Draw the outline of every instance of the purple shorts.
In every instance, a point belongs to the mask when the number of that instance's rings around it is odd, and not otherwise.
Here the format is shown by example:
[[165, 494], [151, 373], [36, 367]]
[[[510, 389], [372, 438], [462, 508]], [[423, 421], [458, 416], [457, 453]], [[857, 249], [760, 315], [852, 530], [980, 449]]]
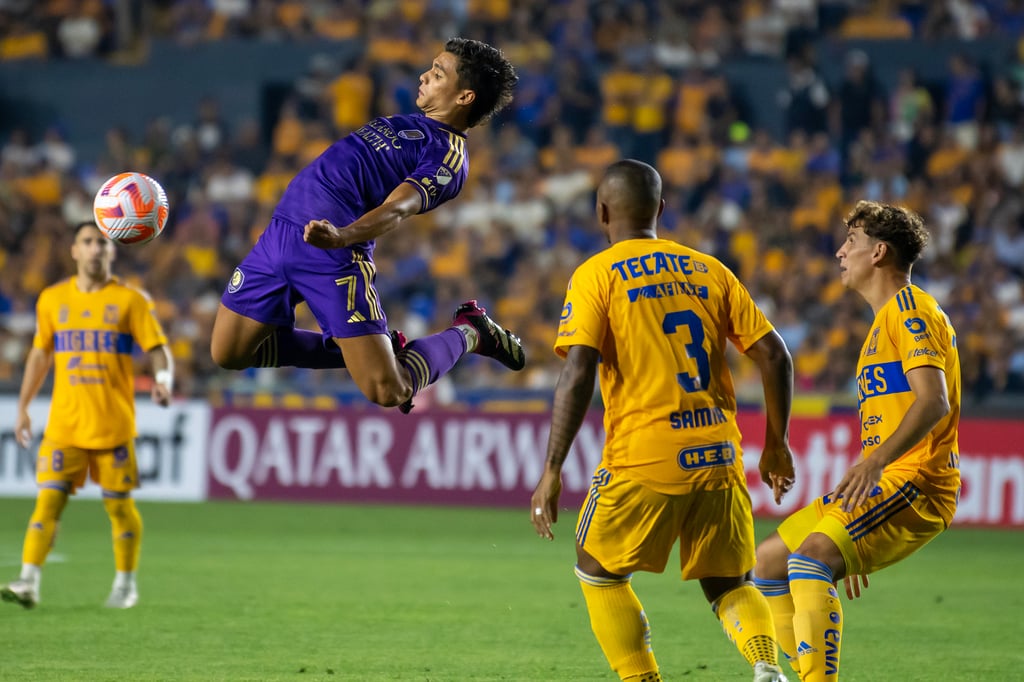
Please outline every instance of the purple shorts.
[[232, 274], [221, 300], [226, 307], [239, 314], [262, 323], [278, 326], [295, 326], [294, 307], [304, 300], [327, 337], [344, 338], [387, 333], [387, 321], [374, 285], [376, 269], [370, 254], [362, 250], [346, 248], [325, 250], [304, 243], [302, 227], [273, 218], [254, 247]]

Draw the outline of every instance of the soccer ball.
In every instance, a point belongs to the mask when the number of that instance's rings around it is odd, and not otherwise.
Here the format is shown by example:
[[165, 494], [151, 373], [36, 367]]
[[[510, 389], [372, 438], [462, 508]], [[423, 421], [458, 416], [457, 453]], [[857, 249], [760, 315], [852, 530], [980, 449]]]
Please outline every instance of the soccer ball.
[[162, 233], [167, 220], [169, 207], [165, 191], [157, 181], [147, 175], [136, 172], [125, 172], [116, 175], [105, 181], [95, 196], [93, 210], [95, 220], [98, 228], [107, 238], [122, 244], [144, 244]]

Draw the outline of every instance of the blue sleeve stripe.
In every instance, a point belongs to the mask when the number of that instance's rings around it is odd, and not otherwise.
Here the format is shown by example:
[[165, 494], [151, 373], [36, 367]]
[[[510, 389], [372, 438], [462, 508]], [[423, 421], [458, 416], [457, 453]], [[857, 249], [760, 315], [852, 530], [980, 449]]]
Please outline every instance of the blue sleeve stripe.
[[898, 292], [897, 297], [898, 308], [902, 312], [917, 309], [916, 302], [914, 298], [912, 289], [908, 286]]

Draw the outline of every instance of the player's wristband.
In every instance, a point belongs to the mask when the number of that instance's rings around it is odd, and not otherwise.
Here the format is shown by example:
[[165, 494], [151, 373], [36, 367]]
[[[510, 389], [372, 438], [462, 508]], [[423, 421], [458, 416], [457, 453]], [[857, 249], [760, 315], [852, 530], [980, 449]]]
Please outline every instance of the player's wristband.
[[170, 393], [173, 389], [173, 373], [168, 369], [162, 369], [155, 372], [154, 377], [154, 381], [165, 386]]

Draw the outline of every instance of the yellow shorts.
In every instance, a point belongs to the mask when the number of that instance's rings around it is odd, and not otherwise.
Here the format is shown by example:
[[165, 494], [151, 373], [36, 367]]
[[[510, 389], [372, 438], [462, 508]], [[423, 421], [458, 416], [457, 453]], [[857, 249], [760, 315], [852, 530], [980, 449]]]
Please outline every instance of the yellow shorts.
[[822, 533], [834, 541], [845, 559], [848, 575], [873, 573], [905, 558], [928, 543], [947, 527], [935, 504], [911, 479], [884, 476], [867, 501], [850, 512], [843, 511], [838, 501], [828, 495], [818, 498], [811, 504], [789, 516], [778, 528], [779, 536], [792, 553], [811, 532]]
[[720, 490], [701, 490], [679, 495], [667, 495], [656, 492], [639, 483], [613, 475], [604, 468], [599, 468], [593, 477], [592, 486], [580, 512], [576, 530], [577, 543], [611, 573], [624, 575], [637, 571], [664, 572], [673, 546], [679, 539], [681, 577], [685, 580], [713, 577], [730, 577], [742, 575], [753, 568], [755, 561], [755, 546], [750, 497], [744, 485], [738, 485]]
[[36, 468], [36, 481], [41, 488], [56, 483], [71, 483], [70, 494], [85, 484], [87, 475], [104, 490], [115, 492], [129, 492], [138, 486], [138, 477], [136, 455], [133, 441], [111, 449], [92, 450], [73, 447], [65, 447], [44, 438], [40, 445]]

